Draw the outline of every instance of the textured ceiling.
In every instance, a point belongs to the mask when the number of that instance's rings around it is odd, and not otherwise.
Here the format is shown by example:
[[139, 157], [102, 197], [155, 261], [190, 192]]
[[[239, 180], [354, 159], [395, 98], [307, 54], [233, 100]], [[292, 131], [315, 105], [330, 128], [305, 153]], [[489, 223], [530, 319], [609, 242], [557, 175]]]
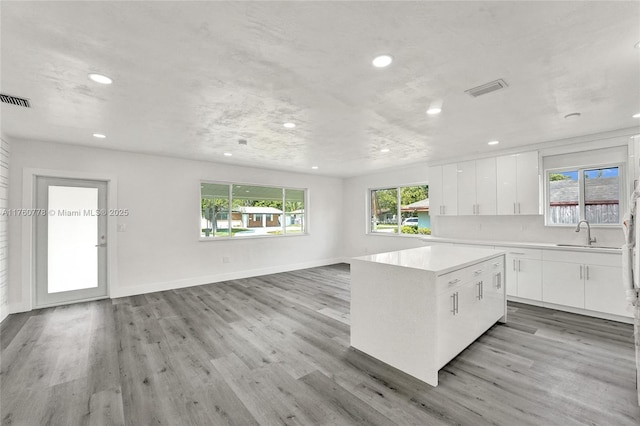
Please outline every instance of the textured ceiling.
[[[640, 50], [633, 47], [640, 39], [640, 2], [123, 2], [4, 2], [0, 3], [1, 35], [1, 92], [31, 99], [32, 109], [2, 104], [2, 134], [10, 137], [50, 141], [335, 176], [351, 176], [422, 161], [427, 162], [558, 139], [639, 126], [631, 116], [640, 111]], [[463, 91], [499, 78], [506, 80], [510, 87], [475, 99]], [[395, 59], [390, 67], [378, 70], [370, 65], [374, 55], [390, 53]], [[86, 78], [91, 71], [106, 74], [115, 81], [107, 87]], [[424, 114], [430, 103], [443, 102], [443, 112], [435, 117]], [[582, 117], [567, 121], [565, 114], [580, 112]], [[294, 130], [282, 127], [287, 120], [298, 124]], [[103, 141], [90, 136], [97, 132], [108, 135]], [[501, 141], [497, 148], [486, 145], [493, 138]], [[238, 145], [238, 139], [247, 139], [247, 146]]]

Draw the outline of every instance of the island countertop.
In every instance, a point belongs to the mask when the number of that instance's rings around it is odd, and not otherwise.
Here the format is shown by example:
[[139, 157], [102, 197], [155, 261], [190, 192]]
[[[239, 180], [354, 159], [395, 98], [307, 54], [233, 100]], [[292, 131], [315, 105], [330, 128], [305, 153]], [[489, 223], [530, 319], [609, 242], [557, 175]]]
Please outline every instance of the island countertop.
[[356, 257], [354, 260], [379, 263], [433, 272], [437, 275], [444, 274], [467, 266], [475, 263], [490, 259], [505, 253], [504, 251], [491, 249], [448, 246], [429, 246], [427, 247], [422, 247]]

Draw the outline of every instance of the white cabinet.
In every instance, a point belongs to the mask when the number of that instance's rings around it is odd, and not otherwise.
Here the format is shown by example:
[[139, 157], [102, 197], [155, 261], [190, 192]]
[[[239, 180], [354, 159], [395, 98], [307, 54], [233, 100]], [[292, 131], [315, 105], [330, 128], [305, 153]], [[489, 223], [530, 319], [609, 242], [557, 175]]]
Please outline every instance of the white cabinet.
[[520, 214], [535, 215], [539, 214], [539, 198], [540, 200], [539, 184], [538, 151], [534, 151], [512, 155], [497, 157], [496, 162], [497, 186], [497, 214], [502, 215], [509, 215]]
[[351, 346], [400, 370], [434, 386], [438, 385], [438, 370], [498, 321], [506, 319], [506, 299], [503, 281], [504, 273], [504, 254], [491, 249], [433, 246], [359, 257], [351, 260]]
[[569, 252], [553, 250], [546, 250], [544, 254], [543, 269], [543, 301], [550, 303], [621, 316], [631, 317], [630, 313], [626, 311], [626, 303], [624, 287], [622, 285], [622, 270], [620, 256], [612, 254]]
[[445, 215], [458, 215], [458, 209], [457, 195], [458, 187], [458, 177], [457, 166], [453, 164], [441, 166], [433, 166], [429, 168], [429, 186], [430, 208], [430, 215], [434, 216]]
[[550, 303], [579, 308], [584, 308], [584, 266], [576, 263], [563, 262], [545, 261], [543, 267], [544, 282], [543, 287], [544, 301]]
[[542, 250], [536, 249], [524, 249], [509, 247], [495, 247], [497, 249], [506, 251], [506, 277], [507, 295], [538, 301], [542, 301]]
[[458, 179], [458, 215], [496, 215], [496, 158], [485, 159], [463, 162], [457, 164]]

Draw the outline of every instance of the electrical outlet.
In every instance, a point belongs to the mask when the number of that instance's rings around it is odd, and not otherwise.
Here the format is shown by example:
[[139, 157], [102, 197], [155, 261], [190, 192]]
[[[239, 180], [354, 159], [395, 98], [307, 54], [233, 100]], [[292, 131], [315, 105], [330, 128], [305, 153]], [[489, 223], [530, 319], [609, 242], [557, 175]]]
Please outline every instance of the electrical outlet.
[[222, 260], [223, 260], [223, 263], [229, 263], [231, 262], [230, 258], [225, 256]]

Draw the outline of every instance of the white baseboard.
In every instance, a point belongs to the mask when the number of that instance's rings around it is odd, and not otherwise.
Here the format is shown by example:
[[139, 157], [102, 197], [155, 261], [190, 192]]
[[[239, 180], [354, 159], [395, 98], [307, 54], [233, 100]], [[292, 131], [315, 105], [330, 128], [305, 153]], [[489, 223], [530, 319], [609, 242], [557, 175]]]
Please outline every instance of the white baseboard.
[[220, 282], [272, 274], [329, 265], [339, 263], [344, 263], [343, 258], [336, 258], [306, 262], [296, 264], [257, 269], [253, 269], [213, 275], [196, 277], [172, 281], [151, 283], [137, 286], [120, 287], [111, 289], [110, 294], [110, 298], [117, 298], [183, 288]]

